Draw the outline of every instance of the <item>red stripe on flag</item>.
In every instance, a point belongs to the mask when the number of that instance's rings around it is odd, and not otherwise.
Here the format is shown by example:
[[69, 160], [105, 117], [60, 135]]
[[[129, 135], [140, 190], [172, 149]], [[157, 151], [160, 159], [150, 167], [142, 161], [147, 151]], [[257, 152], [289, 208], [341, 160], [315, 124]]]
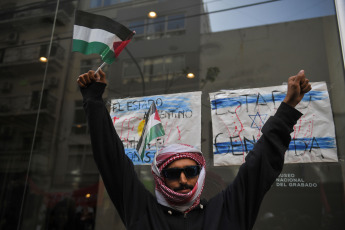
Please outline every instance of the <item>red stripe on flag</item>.
[[156, 120], [161, 121], [157, 110], [155, 112], [154, 120]]
[[115, 53], [115, 57], [118, 57], [119, 55], [122, 51], [127, 45], [131, 40], [125, 40], [127, 41], [115, 42], [113, 43], [114, 53]]

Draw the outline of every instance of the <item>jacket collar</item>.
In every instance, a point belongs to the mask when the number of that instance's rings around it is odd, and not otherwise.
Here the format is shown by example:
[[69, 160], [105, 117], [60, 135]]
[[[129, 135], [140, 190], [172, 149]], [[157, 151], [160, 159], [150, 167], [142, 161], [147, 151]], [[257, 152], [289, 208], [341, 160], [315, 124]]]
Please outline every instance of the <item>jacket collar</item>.
[[[158, 203], [158, 205], [162, 208], [163, 212], [168, 214], [171, 215], [184, 215], [184, 213], [177, 210], [173, 209], [169, 207], [164, 206]], [[201, 199], [199, 205], [198, 205], [192, 210], [189, 212], [193, 212], [198, 210], [202, 210], [206, 208], [208, 201], [205, 199]]]

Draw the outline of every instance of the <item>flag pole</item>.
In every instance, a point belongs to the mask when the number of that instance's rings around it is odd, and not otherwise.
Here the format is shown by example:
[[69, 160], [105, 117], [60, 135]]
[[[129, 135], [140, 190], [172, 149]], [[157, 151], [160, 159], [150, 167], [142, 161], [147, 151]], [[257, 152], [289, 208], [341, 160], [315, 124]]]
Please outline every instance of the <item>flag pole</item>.
[[156, 165], [156, 158], [158, 154], [158, 139], [161, 137], [157, 137], [156, 140], [156, 152], [154, 156], [153, 163], [153, 165]]
[[159, 137], [157, 137], [156, 140], [156, 150], [155, 157], [157, 155], [158, 151], [158, 143], [159, 139], [158, 141]]
[[100, 70], [104, 67], [104, 66], [106, 63], [107, 62], [103, 62], [98, 68], [95, 72], [95, 76], [99, 71]]

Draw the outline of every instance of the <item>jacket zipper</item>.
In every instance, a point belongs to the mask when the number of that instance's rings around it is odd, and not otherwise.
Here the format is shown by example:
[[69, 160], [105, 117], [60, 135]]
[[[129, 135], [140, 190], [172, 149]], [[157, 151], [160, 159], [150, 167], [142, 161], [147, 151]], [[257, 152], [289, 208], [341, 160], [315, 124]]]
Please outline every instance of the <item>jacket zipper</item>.
[[184, 218], [185, 228], [184, 229], [188, 230], [189, 229], [188, 225], [187, 214], [189, 213], [184, 213]]

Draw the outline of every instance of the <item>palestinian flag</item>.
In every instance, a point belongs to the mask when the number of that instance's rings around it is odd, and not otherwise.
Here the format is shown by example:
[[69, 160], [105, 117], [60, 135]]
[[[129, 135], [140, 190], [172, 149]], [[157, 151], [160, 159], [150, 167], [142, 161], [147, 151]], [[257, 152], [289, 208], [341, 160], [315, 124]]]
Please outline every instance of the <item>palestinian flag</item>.
[[145, 124], [140, 138], [136, 149], [138, 153], [142, 160], [144, 159], [146, 145], [156, 138], [165, 135], [165, 132], [160, 119], [158, 112], [156, 108], [155, 103], [152, 103], [148, 112], [145, 119]]
[[87, 55], [90, 54], [99, 54], [104, 62], [111, 64], [120, 53], [131, 40], [131, 39], [134, 34], [134, 32], [130, 30], [121, 24], [111, 19], [104, 16], [89, 13], [77, 10], [75, 17], [75, 21], [73, 35], [73, 46], [72, 51], [80, 52]]

